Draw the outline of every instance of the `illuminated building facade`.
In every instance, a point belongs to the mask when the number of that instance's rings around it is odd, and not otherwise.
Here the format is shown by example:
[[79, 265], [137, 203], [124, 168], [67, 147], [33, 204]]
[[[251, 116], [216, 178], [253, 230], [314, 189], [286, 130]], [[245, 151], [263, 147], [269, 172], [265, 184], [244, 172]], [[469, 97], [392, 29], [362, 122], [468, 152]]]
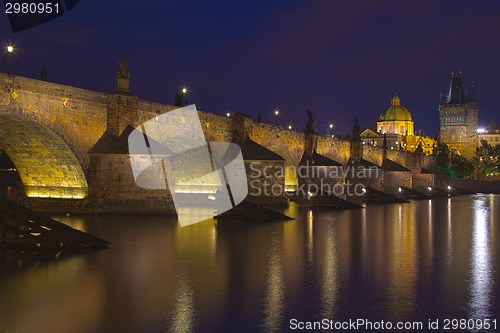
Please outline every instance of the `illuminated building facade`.
[[493, 124], [485, 128], [481, 128], [477, 130], [478, 134], [479, 141], [484, 140], [490, 144], [491, 146], [495, 146], [499, 144], [500, 144], [500, 126], [496, 124]]
[[468, 158], [472, 158], [478, 143], [478, 105], [474, 89], [474, 83], [472, 86], [472, 91], [469, 98], [464, 90], [461, 76], [459, 77], [453, 77], [453, 73], [448, 95], [445, 99], [441, 98], [439, 107], [440, 125], [440, 140], [448, 145], [452, 151], [457, 152]]
[[377, 121], [377, 132], [384, 134], [389, 134], [414, 135], [414, 123], [411, 116], [410, 112], [404, 107], [400, 103], [400, 98], [395, 94], [391, 101], [391, 105], [384, 110], [380, 115]]
[[367, 129], [360, 134], [361, 139], [365, 145], [382, 146], [384, 139], [384, 134], [386, 135], [387, 145], [388, 149], [403, 150], [414, 152], [420, 144], [425, 154], [429, 155], [433, 153], [433, 148], [435, 144], [435, 140], [424, 135], [414, 135], [414, 124], [410, 112], [402, 105], [399, 97], [395, 94], [391, 101], [391, 105], [384, 110], [380, 115], [377, 120], [373, 130]]

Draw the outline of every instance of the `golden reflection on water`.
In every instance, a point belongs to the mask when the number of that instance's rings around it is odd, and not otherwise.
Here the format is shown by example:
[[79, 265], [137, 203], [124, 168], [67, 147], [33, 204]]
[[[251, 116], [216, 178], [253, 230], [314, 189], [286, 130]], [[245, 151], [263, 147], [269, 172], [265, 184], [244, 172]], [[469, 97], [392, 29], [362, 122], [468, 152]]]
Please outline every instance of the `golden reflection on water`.
[[337, 269], [337, 253], [335, 242], [335, 236], [334, 226], [330, 223], [327, 230], [326, 239], [323, 245], [324, 249], [323, 256], [323, 267], [321, 287], [321, 312], [322, 318], [334, 318], [338, 286]]
[[57, 216], [52, 218], [56, 219], [55, 220], [63, 223], [73, 228], [84, 232], [88, 232], [87, 227], [86, 221], [84, 217]]
[[[3, 308], [0, 314], [0, 326], [1, 332], [19, 332], [84, 333], [97, 331], [104, 312], [105, 296], [105, 289], [102, 280], [97, 271], [93, 272], [84, 269], [86, 264], [81, 257], [71, 257], [55, 265], [31, 269], [13, 279], [3, 280], [1, 296], [3, 300], [9, 300], [9, 308]], [[70, 289], [71, 293], [60, 291]], [[10, 315], [5, 315], [7, 309]]]
[[171, 319], [168, 326], [167, 332], [183, 333], [184, 332], [192, 332], [196, 325], [196, 312], [194, 294], [189, 282], [186, 276], [180, 276], [175, 298], [175, 302], [173, 310], [170, 316]]
[[267, 273], [266, 288], [264, 304], [264, 309], [263, 330], [266, 332], [275, 332], [280, 330], [283, 318], [284, 306], [284, 288], [283, 261], [281, 248], [281, 244], [276, 238], [272, 238], [269, 250], [268, 249], [267, 268]]
[[473, 203], [474, 212], [473, 227], [471, 257], [470, 261], [471, 265], [470, 298], [469, 302], [470, 312], [470, 317], [475, 319], [482, 318], [486, 318], [490, 316], [491, 301], [493, 282], [491, 259], [490, 234], [490, 223], [494, 225], [494, 220], [490, 220], [488, 215], [490, 210], [484, 196], [479, 196]]
[[310, 268], [312, 268], [314, 259], [313, 252], [313, 244], [314, 240], [313, 229], [313, 213], [310, 209], [308, 214], [307, 221], [307, 263]]
[[[422, 239], [422, 260], [425, 265], [425, 269], [420, 273], [424, 274], [428, 282], [431, 278], [433, 269], [434, 255], [434, 235], [433, 204], [433, 199], [428, 200], [427, 215], [427, 236], [423, 232]], [[423, 246], [425, 241], [424, 237], [427, 237], [427, 246], [426, 248]]]
[[417, 253], [415, 215], [415, 205], [399, 205], [397, 209], [398, 223], [393, 223], [391, 258], [391, 264], [389, 293], [391, 314], [396, 320], [402, 320], [409, 318], [413, 315], [416, 297], [417, 267]]
[[452, 199], [448, 197], [447, 204], [447, 233], [448, 237], [447, 242], [447, 262], [450, 266], [453, 260], [453, 234], [452, 213]]

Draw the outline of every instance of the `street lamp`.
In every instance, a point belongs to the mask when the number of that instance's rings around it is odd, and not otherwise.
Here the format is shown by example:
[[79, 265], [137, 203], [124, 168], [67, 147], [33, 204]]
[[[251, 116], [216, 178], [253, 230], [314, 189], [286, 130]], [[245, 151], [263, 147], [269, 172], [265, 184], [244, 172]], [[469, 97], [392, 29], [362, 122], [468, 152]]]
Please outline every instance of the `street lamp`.
[[11, 75], [12, 73], [12, 54], [14, 50], [13, 46], [8, 44], [7, 49], [9, 56], [9, 60], [8, 75]]
[[333, 133], [334, 125], [333, 123], [329, 123], [328, 126], [327, 131], [327, 135], [331, 136], [332, 137], [333, 137]]
[[228, 117], [232, 116], [231, 115], [230, 112], [227, 112], [226, 115]]
[[277, 108], [275, 111], [274, 109], [275, 119], [275, 125], [278, 126], [278, 120], [277, 122], [279, 114], [279, 110]]
[[182, 104], [181, 102], [182, 106], [181, 104], [182, 107], [186, 106], [187, 102], [186, 103], [186, 98], [187, 88], [182, 88]]

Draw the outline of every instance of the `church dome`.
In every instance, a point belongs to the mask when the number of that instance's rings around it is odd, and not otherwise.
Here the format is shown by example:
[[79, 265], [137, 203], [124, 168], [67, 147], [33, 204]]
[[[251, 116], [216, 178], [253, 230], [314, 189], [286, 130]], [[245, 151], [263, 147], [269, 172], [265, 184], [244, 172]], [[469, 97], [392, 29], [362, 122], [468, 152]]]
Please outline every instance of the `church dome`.
[[378, 120], [379, 122], [388, 121], [412, 121], [411, 115], [409, 111], [404, 107], [400, 105], [400, 98], [396, 95], [392, 98], [391, 105], [383, 111]]

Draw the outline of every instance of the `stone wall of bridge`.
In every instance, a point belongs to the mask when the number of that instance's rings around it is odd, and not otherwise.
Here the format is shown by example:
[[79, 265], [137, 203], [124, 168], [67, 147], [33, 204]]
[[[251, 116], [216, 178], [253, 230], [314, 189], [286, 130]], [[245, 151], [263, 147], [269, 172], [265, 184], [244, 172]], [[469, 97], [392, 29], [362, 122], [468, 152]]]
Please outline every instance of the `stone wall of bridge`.
[[[0, 72], [0, 112], [14, 114], [37, 122], [50, 129], [63, 139], [73, 152], [85, 171], [88, 169], [89, 163], [88, 152], [106, 129], [107, 99], [107, 94], [64, 85], [15, 76], [9, 76]], [[11, 95], [15, 91], [15, 98]], [[67, 106], [63, 103], [67, 101]]]

